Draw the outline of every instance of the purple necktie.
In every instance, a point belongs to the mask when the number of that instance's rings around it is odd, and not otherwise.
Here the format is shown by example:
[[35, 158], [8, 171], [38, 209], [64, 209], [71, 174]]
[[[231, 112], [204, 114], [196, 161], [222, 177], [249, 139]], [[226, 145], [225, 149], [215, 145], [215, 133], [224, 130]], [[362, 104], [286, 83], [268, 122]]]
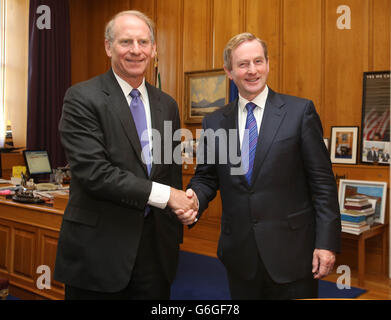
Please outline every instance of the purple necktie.
[[[248, 163], [248, 168], [247, 172], [245, 176], [249, 184], [251, 184], [251, 179], [253, 168], [255, 156], [258, 134], [257, 124], [253, 112], [256, 107], [254, 103], [250, 102], [246, 104], [247, 116], [245, 128], [246, 129], [245, 134], [243, 141], [243, 147], [242, 160], [246, 169]], [[248, 149], [247, 147], [248, 144]]]
[[151, 166], [151, 158], [149, 146], [149, 141], [148, 134], [143, 137], [148, 139], [142, 139], [143, 132], [147, 132], [147, 126], [145, 110], [144, 105], [140, 97], [140, 93], [138, 89], [133, 89], [130, 94], [132, 98], [130, 105], [130, 107], [137, 130], [138, 135], [140, 140], [142, 150], [143, 160], [147, 166], [148, 174], [150, 176]]

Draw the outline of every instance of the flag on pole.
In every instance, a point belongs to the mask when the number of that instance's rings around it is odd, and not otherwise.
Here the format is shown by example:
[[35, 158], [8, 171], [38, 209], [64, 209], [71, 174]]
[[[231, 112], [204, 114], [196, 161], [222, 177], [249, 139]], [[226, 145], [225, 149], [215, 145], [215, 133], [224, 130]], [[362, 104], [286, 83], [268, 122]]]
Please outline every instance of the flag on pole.
[[159, 88], [161, 91], [161, 83], [160, 72], [158, 66], [158, 58], [156, 53], [154, 64], [155, 72], [155, 87]]

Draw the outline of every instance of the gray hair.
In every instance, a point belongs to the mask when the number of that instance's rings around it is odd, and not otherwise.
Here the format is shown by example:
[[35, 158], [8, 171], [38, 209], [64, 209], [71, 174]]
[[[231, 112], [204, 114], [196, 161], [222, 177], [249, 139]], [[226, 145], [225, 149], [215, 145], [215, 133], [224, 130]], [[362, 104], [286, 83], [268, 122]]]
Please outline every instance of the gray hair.
[[105, 33], [105, 39], [111, 43], [113, 42], [114, 38], [114, 26], [116, 18], [117, 18], [124, 15], [130, 15], [138, 17], [146, 23], [150, 31], [150, 39], [152, 43], [153, 44], [155, 40], [154, 31], [154, 24], [152, 20], [142, 12], [135, 10], [130, 10], [126, 11], [123, 11], [118, 13], [106, 24]]
[[266, 42], [260, 39], [251, 33], [245, 32], [247, 33], [242, 33], [237, 35], [230, 39], [225, 47], [223, 54], [224, 64], [224, 65], [227, 69], [231, 71], [232, 69], [232, 51], [237, 48], [240, 44], [246, 41], [250, 41], [257, 40], [262, 46], [264, 50], [264, 54], [267, 62], [268, 60], [268, 50]]

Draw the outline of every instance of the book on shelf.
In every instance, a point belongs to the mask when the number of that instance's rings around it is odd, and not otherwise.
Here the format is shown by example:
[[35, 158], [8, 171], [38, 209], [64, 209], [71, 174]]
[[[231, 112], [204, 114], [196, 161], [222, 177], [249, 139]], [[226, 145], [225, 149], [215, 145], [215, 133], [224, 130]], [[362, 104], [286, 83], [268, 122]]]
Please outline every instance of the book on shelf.
[[341, 231], [347, 233], [358, 235], [365, 231], [366, 231], [370, 229], [370, 226], [366, 224], [364, 225], [355, 227], [345, 226], [343, 224]]
[[345, 201], [360, 203], [360, 202], [364, 202], [368, 201], [368, 196], [364, 195], [356, 194], [358, 195], [349, 196], [345, 198]]
[[347, 227], [358, 227], [366, 225], [367, 225], [369, 224], [365, 221], [358, 222], [354, 222], [346, 221], [342, 220], [341, 223], [342, 226]]
[[345, 209], [360, 210], [371, 208], [372, 208], [372, 204], [368, 202], [367, 204], [359, 205], [353, 202], [345, 202], [344, 207]]
[[372, 226], [374, 222], [374, 218], [370, 217], [370, 218], [363, 221], [358, 222], [343, 220], [341, 220], [341, 226], [345, 227], [356, 228], [364, 228], [362, 227], [367, 226], [371, 227]]
[[359, 216], [360, 215], [368, 215], [373, 214], [375, 213], [375, 209], [371, 207], [372, 208], [368, 208], [360, 210], [347, 209], [343, 209], [342, 212], [343, 213]]
[[361, 214], [363, 215], [354, 215], [347, 213], [341, 212], [341, 221], [345, 221], [357, 223], [365, 221], [367, 224], [372, 224], [374, 219], [374, 213], [369, 215]]

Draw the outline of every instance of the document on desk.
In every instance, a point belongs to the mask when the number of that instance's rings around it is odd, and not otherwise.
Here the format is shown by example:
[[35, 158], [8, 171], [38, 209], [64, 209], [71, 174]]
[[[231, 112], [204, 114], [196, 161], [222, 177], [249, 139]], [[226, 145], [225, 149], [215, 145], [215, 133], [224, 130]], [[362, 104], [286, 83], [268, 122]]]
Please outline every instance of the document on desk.
[[48, 198], [48, 199], [52, 199], [57, 195], [69, 195], [69, 191], [66, 189], [61, 189], [63, 190], [47, 191], [38, 191], [34, 190], [34, 195], [36, 195]]

